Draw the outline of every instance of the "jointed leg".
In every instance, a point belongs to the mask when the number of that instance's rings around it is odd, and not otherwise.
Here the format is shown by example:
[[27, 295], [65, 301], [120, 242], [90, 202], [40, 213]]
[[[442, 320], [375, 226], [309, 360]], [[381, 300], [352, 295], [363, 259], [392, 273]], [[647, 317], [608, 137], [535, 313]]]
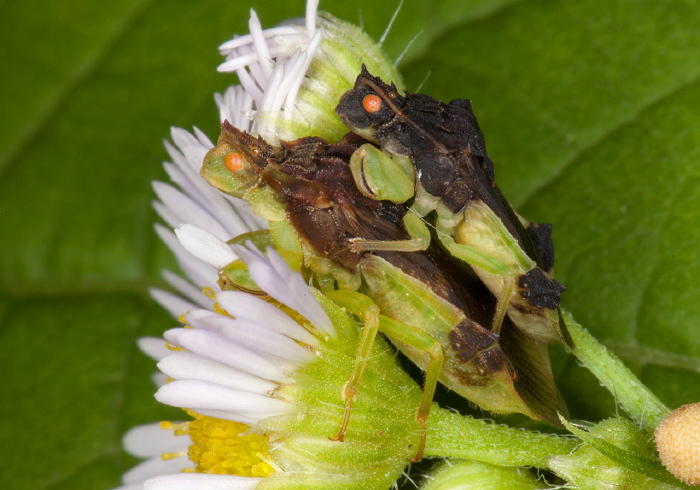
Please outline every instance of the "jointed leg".
[[425, 250], [429, 247], [431, 240], [431, 236], [427, 227], [421, 218], [410, 211], [403, 217], [403, 224], [407, 232], [411, 238], [403, 240], [374, 240], [356, 239], [352, 240], [354, 248], [358, 251], [381, 251], [412, 252]]
[[503, 279], [503, 287], [499, 296], [498, 299], [492, 324], [491, 331], [499, 335], [501, 327], [509, 306], [511, 298], [514, 292], [515, 287], [514, 282], [511, 276], [505, 276]]
[[375, 340], [379, 324], [379, 307], [369, 298], [359, 293], [348, 291], [331, 291], [324, 293], [332, 300], [359, 316], [363, 317], [364, 327], [362, 331], [354, 366], [353, 373], [343, 389], [343, 398], [346, 404], [345, 412], [341, 427], [337, 435], [329, 439], [336, 441], [343, 441], [350, 419], [352, 405], [354, 401]]
[[427, 430], [426, 423], [430, 410], [439, 376], [442, 370], [444, 355], [441, 344], [436, 340], [426, 333], [414, 327], [392, 320], [381, 315], [379, 328], [384, 334], [407, 345], [427, 353], [430, 358], [425, 369], [425, 378], [421, 402], [416, 412], [416, 421], [421, 425], [421, 435], [418, 449], [414, 456], [408, 459], [412, 462], [416, 462], [422, 459], [426, 442]]
[[385, 251], [408, 252], [412, 252], [425, 250], [427, 248], [427, 244], [420, 238], [413, 238], [415, 239], [399, 240], [393, 241], [354, 239], [352, 240], [353, 248], [358, 251]]

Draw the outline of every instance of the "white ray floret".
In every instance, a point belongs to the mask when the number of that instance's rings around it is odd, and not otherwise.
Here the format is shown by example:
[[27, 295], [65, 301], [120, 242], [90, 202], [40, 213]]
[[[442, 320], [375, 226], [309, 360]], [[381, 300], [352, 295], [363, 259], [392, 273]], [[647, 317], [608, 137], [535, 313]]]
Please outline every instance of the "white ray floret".
[[165, 404], [175, 406], [186, 406], [199, 414], [210, 415], [214, 417], [252, 425], [265, 418], [289, 413], [293, 410], [289, 404], [283, 401], [249, 392], [202, 381], [185, 380], [171, 382], [160, 388], [156, 395], [158, 401]]
[[157, 337], [144, 337], [137, 339], [137, 344], [140, 350], [156, 361], [159, 361], [172, 353], [166, 346], [163, 338]]
[[158, 368], [170, 378], [182, 380], [200, 380], [228, 387], [242, 389], [248, 392], [263, 395], [270, 394], [279, 384], [252, 375], [219, 362], [199, 356], [191, 352], [181, 351], [170, 354], [158, 363]]
[[318, 346], [318, 341], [311, 333], [299, 328], [299, 325], [286, 314], [284, 312], [258, 297], [243, 292], [235, 291], [227, 291], [217, 295], [217, 300], [222, 307], [233, 316], [238, 319], [259, 320], [263, 314], [267, 320], [265, 322], [268, 328], [297, 341], [314, 347]]
[[307, 349], [301, 346], [298, 342], [276, 332], [268, 326], [268, 320], [263, 309], [259, 318], [255, 320], [233, 319], [222, 314], [204, 310], [197, 310], [186, 315], [186, 320], [190, 326], [199, 328], [216, 334], [263, 356], [278, 358], [285, 362], [290, 361], [296, 363], [308, 362], [314, 356]]
[[219, 66], [218, 70], [224, 72], [235, 72], [238, 76], [242, 87], [238, 89], [229, 89], [222, 95], [216, 96], [222, 120], [226, 119], [240, 129], [260, 134], [271, 141], [283, 135], [275, 125], [264, 117], [255, 117], [259, 114], [284, 112], [284, 118], [303, 117], [299, 112], [292, 115], [298, 92], [307, 71], [317, 52], [324, 34], [322, 30], [316, 28], [318, 1], [307, 2], [305, 22], [294, 22], [264, 31], [255, 11], [251, 10], [251, 17], [249, 22], [250, 34], [245, 36], [237, 36], [220, 46], [221, 53], [226, 57], [226, 61]]
[[144, 490], [253, 490], [263, 478], [242, 477], [227, 475], [219, 475], [195, 473], [182, 473], [180, 474], [159, 476], [148, 481], [144, 486]]
[[176, 236], [182, 245], [190, 254], [218, 270], [230, 263], [234, 261], [238, 258], [227, 243], [219, 237], [203, 228], [198, 227], [191, 224], [181, 224], [175, 231]]
[[287, 264], [272, 248], [268, 248], [268, 261], [263, 253], [253, 247], [234, 246], [233, 251], [247, 263], [250, 274], [254, 281], [267, 292], [270, 296], [292, 308], [305, 317], [317, 327], [322, 329], [331, 336], [335, 336], [335, 330], [332, 323], [320, 305], [314, 298], [313, 294], [301, 275], [293, 273]]
[[122, 440], [123, 446], [126, 451], [135, 456], [145, 458], [160, 456], [165, 453], [174, 453], [186, 450], [190, 442], [189, 437], [181, 435], [175, 435], [173, 431], [167, 431], [162, 429], [159, 423], [154, 423], [133, 428], [126, 433]]
[[201, 329], [172, 329], [165, 332], [164, 336], [168, 341], [200, 356], [222, 363], [226, 365], [272, 381], [283, 382], [287, 380], [279, 366], [263, 356], [248, 349], [213, 332]]

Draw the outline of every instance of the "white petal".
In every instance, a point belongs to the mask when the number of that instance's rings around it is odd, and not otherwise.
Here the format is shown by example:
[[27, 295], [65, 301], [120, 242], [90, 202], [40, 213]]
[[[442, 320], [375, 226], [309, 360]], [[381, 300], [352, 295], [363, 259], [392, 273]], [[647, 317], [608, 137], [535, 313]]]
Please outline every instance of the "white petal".
[[[266, 39], [271, 40], [276, 37], [281, 36], [292, 36], [298, 34], [298, 29], [290, 26], [281, 26], [264, 30], [263, 34]], [[219, 46], [219, 51], [228, 51], [252, 43], [252, 35], [247, 35], [237, 36], [233, 39], [228, 41]]]
[[287, 93], [284, 91], [285, 71], [286, 64], [283, 65], [278, 65], [269, 78], [268, 81], [263, 98], [258, 108], [260, 111], [279, 110], [282, 108], [282, 103]]
[[170, 313], [173, 318], [177, 319], [184, 313], [202, 306], [198, 306], [191, 303], [174, 294], [164, 290], [154, 288], [149, 290], [151, 297]]
[[280, 383], [288, 381], [279, 364], [274, 363], [262, 356], [216, 333], [200, 329], [172, 329], [164, 332], [164, 337], [169, 341], [201, 356], [227, 365], [261, 378]]
[[140, 350], [153, 359], [159, 361], [173, 352], [166, 348], [166, 345], [164, 341], [161, 337], [142, 337], [137, 340], [137, 344]]
[[190, 326], [218, 332], [226, 338], [266, 357], [274, 356], [283, 361], [299, 364], [311, 361], [315, 357], [312, 353], [293, 340], [268, 328], [267, 324], [260, 321], [254, 321], [243, 319], [234, 319], [214, 312], [203, 310], [198, 310], [189, 313], [186, 317], [187, 322]]
[[[242, 86], [245, 92], [250, 95], [253, 99], [253, 108], [256, 108], [259, 104], [263, 97], [263, 91], [258, 84], [258, 82], [241, 66], [236, 72], [238, 76]], [[246, 113], [244, 117], [248, 118], [249, 117]]]
[[218, 475], [198, 473], [181, 473], [183, 474], [164, 475], [146, 481], [144, 485], [144, 490], [254, 490], [257, 485], [263, 480], [262, 478], [244, 477], [225, 475]]
[[251, 8], [250, 13], [249, 28], [254, 46], [259, 55], [260, 65], [266, 76], [269, 76], [273, 68], [273, 64], [268, 47], [268, 43], [264, 36], [261, 24], [255, 11]]
[[307, 0], [306, 7], [306, 25], [307, 33], [308, 37], [314, 37], [315, 33], [316, 18], [319, 0]]
[[[200, 145], [197, 140], [197, 144], [182, 148], [185, 157], [192, 165], [188, 168], [192, 171], [187, 173], [190, 175], [198, 175], [202, 165], [203, 160], [210, 148], [206, 148]], [[208, 190], [207, 184], [201, 178], [197, 180], [203, 185], [199, 186], [201, 190]], [[192, 139], [196, 141], [195, 137], [191, 135]]]
[[244, 114], [253, 109], [253, 97], [244, 90], [242, 86], [234, 86], [229, 88], [222, 94], [215, 94], [215, 100], [219, 108], [220, 118], [220, 122], [227, 120], [232, 124], [239, 129], [247, 131], [250, 129], [250, 121]]
[[199, 307], [211, 307], [213, 300], [204, 294], [201, 288], [198, 288], [186, 279], [168, 270], [163, 270], [161, 273], [166, 282], [171, 286], [179, 293], [190, 300], [189, 305], [184, 309], [179, 310], [183, 312], [194, 309], [199, 305]]
[[212, 360], [204, 358], [190, 352], [180, 351], [173, 352], [158, 363], [158, 368], [171, 378], [179, 380], [199, 380], [262, 395], [266, 395], [276, 388], [278, 384], [257, 377]]
[[171, 182], [176, 184], [183, 192], [192, 198], [200, 205], [206, 208], [209, 207], [211, 199], [218, 195], [211, 192], [212, 188], [200, 177], [199, 173], [191, 169], [189, 165], [181, 166], [171, 163], [165, 162], [163, 166]]
[[313, 37], [307, 48], [299, 53], [302, 55], [297, 62], [292, 58], [288, 64], [287, 75], [289, 85], [287, 92], [284, 109], [290, 112], [293, 108], [299, 88], [304, 80], [309, 67], [314, 57], [316, 51], [319, 46], [323, 36], [323, 30], [320, 29]]
[[[171, 159], [174, 164], [181, 168], [189, 168], [194, 170], [194, 162], [189, 162], [182, 151], [175, 145], [174, 145], [167, 140], [164, 140], [163, 142], [167, 152]], [[171, 128], [171, 136], [174, 130], [182, 131], [177, 128]]]
[[226, 61], [217, 67], [217, 71], [222, 72], [226, 72], [235, 71], [243, 67], [245, 67], [253, 63], [257, 63], [259, 59], [258, 53], [248, 53], [248, 54], [236, 57]]
[[227, 420], [244, 424], [251, 426], [257, 423], [264, 418], [272, 415], [267, 415], [243, 413], [229, 411], [217, 410], [201, 408], [197, 408], [195, 411], [199, 414], [218, 419]]
[[293, 320], [288, 315], [278, 308], [262, 299], [250, 294], [238, 291], [225, 291], [217, 295], [217, 302], [233, 317], [251, 320], [256, 320], [271, 329], [288, 337], [309, 345], [317, 346], [316, 338]]
[[130, 485], [126, 485], [111, 489], [112, 490], [143, 490], [144, 486], [143, 487], [143, 483], [138, 483], [136, 484]]
[[198, 127], [194, 126], [193, 129], [194, 134], [197, 139], [203, 147], [211, 149], [214, 146], [211, 140], [207, 137], [205, 133], [201, 131]]
[[198, 129], [194, 127], [194, 134], [181, 128], [171, 127], [171, 138], [175, 145], [175, 148], [166, 141], [165, 146], [174, 163], [188, 176], [193, 176], [198, 175], [201, 167], [203, 158], [208, 151], [214, 146], [210, 140]]
[[167, 224], [172, 228], [178, 226], [181, 222], [177, 215], [175, 211], [168, 208], [168, 206], [159, 201], [155, 200], [151, 202], [152, 206], [160, 218]]
[[216, 268], [220, 269], [234, 261], [238, 258], [227, 243], [215, 235], [204, 229], [188, 224], [184, 224], [175, 230], [175, 233], [183, 247], [194, 256]]
[[169, 378], [164, 374], [160, 372], [155, 372], [151, 374], [151, 381], [156, 388], [158, 388], [164, 385], [168, 382]]
[[183, 223], [190, 223], [207, 230], [218, 237], [223, 240], [229, 239], [228, 233], [225, 229], [213, 215], [197, 203], [190, 197], [173, 187], [162, 182], [153, 182], [152, 186], [158, 197], [167, 211], [161, 208], [164, 214], [163, 218], [167, 220], [169, 225], [174, 228]]
[[218, 277], [218, 269], [217, 269], [195, 257], [184, 249], [172, 231], [156, 223], [155, 228], [156, 232], [161, 239], [175, 255], [178, 263], [187, 276], [187, 278], [199, 288], [210, 287], [216, 284]]
[[251, 277], [264, 291], [277, 300], [298, 312], [309, 320], [315, 326], [324, 330], [331, 335], [335, 337], [335, 330], [332, 323], [318, 302], [300, 274], [292, 271], [277, 252], [269, 247], [267, 257], [251, 244], [247, 247], [237, 246], [231, 246], [235, 253], [247, 264]]
[[165, 453], [172, 453], [182, 451], [187, 449], [191, 443], [191, 439], [186, 435], [175, 435], [174, 431], [161, 429], [159, 422], [135, 427], [129, 430], [121, 440], [125, 450], [136, 457], [147, 458], [155, 456], [159, 456]]
[[[171, 137], [173, 141], [183, 152], [192, 147], [200, 148], [205, 151], [209, 150], [214, 145], [206, 138], [201, 137], [203, 133], [199, 132], [197, 138], [185, 129], [175, 127], [171, 127]], [[202, 163], [195, 160], [194, 159], [191, 163], [196, 170]]]
[[181, 457], [163, 460], [160, 456], [155, 456], [141, 463], [127, 471], [122, 477], [122, 482], [127, 485], [142, 482], [147, 479], [161, 475], [165, 475], [179, 472], [187, 468], [193, 468], [194, 464], [186, 457]]
[[273, 398], [202, 381], [188, 380], [173, 381], [160, 388], [155, 394], [155, 398], [161, 403], [177, 407], [187, 407], [199, 413], [201, 409], [216, 410], [231, 413], [233, 417], [226, 417], [230, 420], [242, 421], [234, 414], [246, 414], [250, 417], [254, 417], [256, 421], [272, 416], [282, 415], [290, 412], [293, 408], [289, 403]]

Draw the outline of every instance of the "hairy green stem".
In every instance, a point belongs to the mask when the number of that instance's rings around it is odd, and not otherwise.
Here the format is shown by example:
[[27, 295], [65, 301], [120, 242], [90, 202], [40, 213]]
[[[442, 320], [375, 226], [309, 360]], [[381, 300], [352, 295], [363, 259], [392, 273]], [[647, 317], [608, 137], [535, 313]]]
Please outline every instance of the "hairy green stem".
[[444, 457], [468, 459], [504, 466], [522, 466], [547, 467], [549, 458], [559, 455], [567, 455], [580, 443], [576, 439], [550, 434], [546, 434], [513, 428], [459, 414], [434, 406], [428, 421], [429, 431], [425, 451], [427, 457]]
[[622, 362], [619, 358], [609, 351], [586, 331], [582, 326], [575, 322], [569, 313], [563, 311], [563, 316], [575, 346], [572, 352], [581, 363], [595, 375], [598, 379], [613, 395], [621, 406], [639, 426], [647, 432], [651, 434], [659, 423], [670, 411]]

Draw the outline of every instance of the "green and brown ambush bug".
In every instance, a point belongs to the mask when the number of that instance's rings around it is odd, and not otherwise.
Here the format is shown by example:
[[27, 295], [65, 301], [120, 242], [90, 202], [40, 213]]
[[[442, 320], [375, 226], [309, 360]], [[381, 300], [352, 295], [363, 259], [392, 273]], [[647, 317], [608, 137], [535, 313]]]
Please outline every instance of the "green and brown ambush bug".
[[[349, 423], [352, 403], [358, 390], [366, 361], [377, 331], [382, 331], [391, 341], [426, 373], [423, 396], [416, 418], [421, 427], [421, 440], [412, 461], [421, 459], [425, 444], [426, 424], [437, 380], [484, 409], [498, 413], [523, 413], [535, 419], [557, 423], [557, 412], [565, 412], [553, 381], [547, 346], [530, 340], [506, 318], [498, 334], [488, 330], [496, 308], [496, 300], [479, 280], [460, 268], [451, 257], [435, 245], [426, 252], [407, 253], [380, 250], [385, 242], [413, 244], [417, 239], [405, 228], [412, 223], [407, 205], [368, 197], [358, 190], [355, 180], [357, 162], [371, 163], [371, 155], [381, 151], [352, 133], [335, 145], [314, 136], [280, 144], [278, 149], [225, 123], [217, 146], [206, 155], [201, 173], [210, 184], [225, 192], [248, 201], [256, 213], [270, 221], [270, 231], [244, 235], [237, 242], [253, 238], [259, 245], [272, 244], [291, 265], [311, 275], [314, 282], [329, 297], [362, 319], [365, 325], [354, 371], [343, 393], [346, 405], [344, 420], [335, 439], [342, 441]], [[234, 263], [221, 270], [223, 287], [255, 288], [241, 276], [239, 264]], [[409, 179], [410, 169], [390, 167], [383, 172]]]
[[[415, 187], [402, 192], [414, 198], [410, 210], [418, 216], [430, 218], [429, 213], [435, 211], [434, 227], [437, 239], [452, 255], [468, 263], [499, 301], [491, 330], [498, 332], [506, 313], [525, 334], [539, 342], [571, 342], [560, 315], [559, 298], [565, 288], [550, 276], [553, 265], [553, 247], [551, 241], [551, 226], [529, 223], [515, 213], [498, 188], [494, 179], [494, 167], [486, 152], [485, 143], [469, 100], [456, 99], [447, 104], [425, 95], [407, 93], [400, 95], [395, 87], [370, 74], [364, 66], [353, 87], [341, 97], [335, 111], [348, 128], [374, 142], [392, 159], [413, 166], [416, 177]], [[357, 176], [358, 186], [366, 195], [386, 200], [382, 187], [373, 184], [382, 180], [371, 175], [382, 163], [364, 167]], [[417, 250], [404, 244], [395, 245], [394, 250]]]

